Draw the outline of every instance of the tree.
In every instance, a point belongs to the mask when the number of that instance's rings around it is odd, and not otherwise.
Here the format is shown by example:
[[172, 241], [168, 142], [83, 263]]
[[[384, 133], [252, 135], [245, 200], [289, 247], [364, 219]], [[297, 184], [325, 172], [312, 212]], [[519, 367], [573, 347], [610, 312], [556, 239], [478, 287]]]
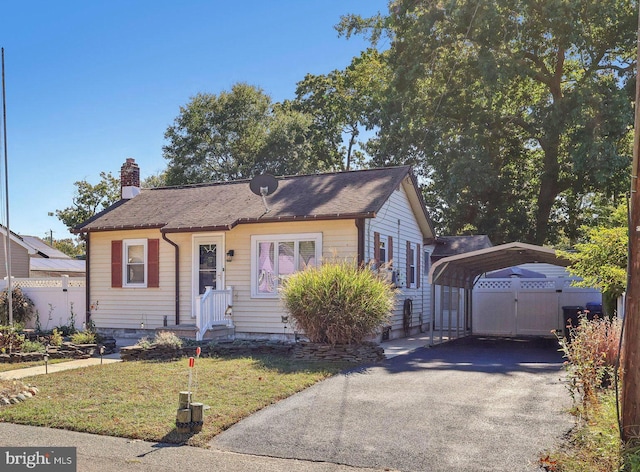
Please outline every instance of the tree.
[[239, 83], [232, 86], [231, 92], [222, 92], [218, 95], [199, 93], [185, 106], [180, 108], [180, 114], [164, 134], [168, 142], [163, 148], [164, 156], [169, 162], [166, 174], [166, 184], [173, 185], [249, 178], [266, 171], [276, 174], [295, 174], [316, 169], [317, 162], [311, 154], [306, 138], [311, 119], [286, 104], [273, 104], [271, 98], [259, 88], [247, 84]]
[[162, 171], [151, 175], [144, 179], [141, 183], [141, 188], [154, 188], [163, 187], [167, 185], [166, 178], [166, 171]]
[[385, 56], [392, 74], [379, 115], [379, 132], [371, 147], [375, 152], [374, 163], [381, 165], [414, 163], [427, 186], [427, 199], [444, 229], [454, 234], [467, 224], [491, 235], [494, 242], [520, 239], [540, 244], [554, 239], [549, 232], [551, 217], [569, 212], [567, 195], [571, 195], [575, 204], [591, 193], [615, 196], [628, 187], [625, 176], [630, 162], [627, 143], [632, 116], [630, 86], [633, 73], [633, 50], [636, 27], [634, 4], [629, 0], [520, 2], [515, 0], [440, 2], [428, 0], [399, 0], [391, 4], [389, 15], [364, 19], [354, 15], [343, 18], [339, 27], [342, 34], [367, 34], [374, 44], [384, 35], [391, 39], [390, 47]]
[[322, 157], [322, 161], [331, 166], [336, 166], [341, 170], [351, 170], [354, 166], [359, 167], [364, 164], [366, 153], [363, 142], [357, 142], [362, 129], [371, 130], [369, 114], [377, 108], [378, 95], [388, 80], [386, 67], [381, 54], [374, 49], [370, 49], [353, 59], [351, 64], [344, 70], [335, 70], [325, 75], [307, 74], [303, 80], [297, 84], [295, 104], [300, 110], [312, 116], [311, 137], [314, 153]]
[[53, 248], [54, 248], [73, 258], [80, 258], [85, 255], [85, 248], [84, 244], [78, 244], [71, 238], [64, 238], [66, 239], [53, 240]]
[[111, 174], [113, 173], [100, 172], [101, 181], [94, 185], [85, 180], [75, 182], [76, 189], [74, 194], [72, 206], [66, 208], [62, 210], [56, 210], [56, 215], [70, 230], [116, 202], [120, 199], [120, 181]]
[[611, 228], [583, 228], [587, 235], [588, 241], [576, 244], [575, 248], [576, 252], [568, 252], [560, 251], [561, 255], [570, 260], [572, 264], [567, 268], [571, 274], [582, 278], [583, 280], [573, 284], [580, 287], [594, 287], [602, 290], [604, 310], [610, 317], [614, 314], [616, 300], [626, 291], [627, 279], [627, 254], [628, 228], [619, 226]]

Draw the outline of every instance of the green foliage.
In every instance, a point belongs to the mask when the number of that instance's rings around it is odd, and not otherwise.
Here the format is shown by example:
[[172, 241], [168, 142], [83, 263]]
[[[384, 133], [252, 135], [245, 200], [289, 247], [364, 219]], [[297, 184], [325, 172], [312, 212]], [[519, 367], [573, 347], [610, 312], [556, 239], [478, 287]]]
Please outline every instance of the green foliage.
[[289, 277], [281, 290], [282, 298], [285, 307], [292, 317], [296, 325], [312, 342], [336, 344], [359, 344], [389, 320], [395, 299], [395, 292], [388, 282], [382, 279], [368, 267], [360, 267], [347, 261], [326, 263], [319, 267], [310, 267]]
[[40, 342], [36, 341], [25, 340], [20, 348], [22, 352], [26, 353], [35, 352], [45, 352], [46, 350], [45, 346]]
[[20, 334], [22, 327], [17, 330], [16, 326], [0, 325], [0, 352], [5, 353], [9, 353], [20, 350], [25, 340], [24, 336]]
[[49, 342], [52, 346], [61, 346], [63, 342], [63, 336], [61, 332], [57, 329], [53, 329], [53, 331], [50, 337]]
[[[23, 324], [30, 320], [35, 312], [35, 307], [33, 301], [24, 293], [20, 287], [16, 287], [12, 289], [12, 302], [13, 322]], [[0, 324], [5, 325], [9, 323], [8, 294], [8, 290], [6, 289], [0, 293]]]
[[353, 59], [351, 64], [344, 70], [335, 70], [325, 75], [308, 74], [297, 85], [295, 106], [313, 117], [310, 136], [314, 153], [319, 156], [325, 168], [345, 170], [363, 166], [366, 154], [365, 143], [357, 141], [361, 131], [370, 127], [368, 117], [377, 106], [383, 86], [389, 81], [388, 70], [382, 58], [382, 54], [372, 48]]
[[384, 59], [391, 72], [377, 109], [368, 115], [368, 124], [379, 128], [376, 138], [369, 143], [374, 165], [413, 164], [424, 181], [427, 202], [444, 233], [457, 234], [468, 223], [490, 236], [494, 243], [521, 240], [539, 243], [555, 240], [554, 226], [568, 216], [576, 229], [588, 215], [594, 195], [616, 198], [628, 188], [628, 168], [630, 163], [634, 60], [637, 13], [633, 2], [625, 0], [605, 0], [601, 2], [556, 0], [542, 3], [507, 0], [498, 2], [401, 0], [391, 3], [389, 14], [365, 19], [352, 15], [342, 19], [339, 29], [343, 35], [362, 34], [371, 38], [373, 44], [386, 35]]
[[71, 342], [75, 344], [94, 344], [96, 341], [96, 334], [92, 332], [88, 331], [82, 332], [76, 332], [71, 335]]
[[613, 305], [615, 301], [626, 290], [627, 274], [627, 256], [628, 231], [626, 227], [616, 227], [610, 228], [599, 227], [595, 228], [583, 228], [586, 238], [586, 242], [575, 244], [575, 252], [559, 251], [559, 255], [571, 260], [571, 265], [567, 268], [571, 274], [582, 278], [584, 280], [574, 283], [575, 286], [584, 287], [594, 287], [600, 289], [603, 293], [603, 298], [605, 302], [605, 311], [609, 314], [613, 314]]
[[80, 241], [75, 241], [71, 238], [64, 238], [66, 239], [53, 240], [53, 247], [58, 250], [62, 252], [72, 258], [77, 258], [85, 256], [86, 249], [84, 243]]
[[66, 208], [62, 210], [56, 210], [56, 215], [70, 230], [87, 220], [99, 212], [107, 208], [120, 199], [120, 184], [119, 179], [114, 177], [111, 172], [100, 172], [100, 182], [94, 185], [85, 180], [75, 182], [76, 189], [74, 194], [72, 206]]
[[[544, 470], [556, 472], [588, 472], [597, 471], [601, 472], [638, 471], [633, 464], [638, 460], [633, 450], [625, 450], [620, 438], [617, 417], [615, 394], [614, 389], [609, 389], [600, 393], [598, 407], [593, 409], [588, 420], [578, 416], [576, 426], [569, 432], [567, 437], [562, 444], [539, 461]], [[627, 467], [622, 467], [623, 462]]]
[[268, 95], [258, 88], [247, 84], [236, 83], [229, 92], [223, 92], [218, 95], [200, 93], [185, 106], [180, 108], [180, 114], [165, 132], [167, 143], [163, 148], [163, 155], [169, 162], [165, 177], [166, 184], [174, 185], [249, 178], [266, 171], [277, 175], [296, 174], [315, 169], [315, 159], [305, 138], [311, 122], [310, 117], [284, 104], [273, 103]]
[[615, 373], [615, 368], [619, 352], [619, 347], [621, 332], [621, 321], [616, 318], [612, 320], [606, 319], [596, 319], [589, 321], [585, 316], [580, 316], [569, 329], [569, 338], [558, 337], [561, 349], [566, 359], [565, 366], [567, 371], [568, 387], [574, 402], [580, 401], [582, 406], [581, 412], [586, 418], [598, 403], [601, 388], [610, 384]]

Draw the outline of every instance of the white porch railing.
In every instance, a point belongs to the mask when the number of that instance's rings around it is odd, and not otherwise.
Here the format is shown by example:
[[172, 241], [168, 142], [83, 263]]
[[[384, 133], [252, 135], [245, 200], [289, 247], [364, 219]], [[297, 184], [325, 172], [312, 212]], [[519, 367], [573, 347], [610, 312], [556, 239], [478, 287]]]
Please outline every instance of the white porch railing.
[[196, 306], [196, 323], [197, 331], [196, 336], [197, 340], [202, 340], [207, 330], [216, 325], [221, 325], [229, 328], [233, 327], [232, 316], [233, 294], [233, 288], [228, 286], [226, 290], [213, 290], [213, 287], [207, 286], [204, 294], [198, 296]]

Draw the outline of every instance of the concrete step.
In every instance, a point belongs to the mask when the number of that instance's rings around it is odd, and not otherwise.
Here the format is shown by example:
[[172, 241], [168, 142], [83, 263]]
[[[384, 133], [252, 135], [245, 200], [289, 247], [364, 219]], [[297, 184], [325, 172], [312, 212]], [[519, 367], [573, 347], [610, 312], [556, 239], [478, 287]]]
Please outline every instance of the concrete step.
[[[156, 332], [172, 332], [177, 336], [184, 339], [189, 339], [196, 340], [197, 327], [192, 324], [182, 324], [180, 325], [172, 325], [155, 329]], [[214, 325], [213, 327], [207, 330], [203, 338], [205, 340], [224, 340], [233, 339], [235, 334], [235, 329], [227, 327], [226, 325]]]

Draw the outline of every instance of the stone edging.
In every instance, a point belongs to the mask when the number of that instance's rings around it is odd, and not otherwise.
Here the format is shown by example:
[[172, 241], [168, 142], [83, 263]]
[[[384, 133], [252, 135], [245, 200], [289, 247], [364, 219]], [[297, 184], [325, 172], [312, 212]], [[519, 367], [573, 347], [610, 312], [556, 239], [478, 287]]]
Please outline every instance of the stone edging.
[[[220, 355], [268, 354], [276, 354], [290, 356], [296, 359], [307, 361], [328, 361], [354, 363], [377, 363], [386, 359], [383, 347], [370, 341], [359, 345], [338, 345], [334, 346], [307, 342], [299, 342], [294, 344], [269, 341], [237, 341], [235, 342], [201, 344], [201, 357], [208, 357]], [[148, 349], [136, 345], [124, 347], [119, 350], [122, 361], [153, 360], [168, 360], [186, 357], [195, 356], [196, 346], [187, 346], [183, 347], [152, 345]]]
[[32, 397], [39, 393], [39, 389], [36, 387], [27, 387], [16, 395], [12, 395], [8, 397], [3, 397], [5, 396], [0, 397], [0, 407], [13, 404], [17, 404], [27, 400], [27, 399]]

